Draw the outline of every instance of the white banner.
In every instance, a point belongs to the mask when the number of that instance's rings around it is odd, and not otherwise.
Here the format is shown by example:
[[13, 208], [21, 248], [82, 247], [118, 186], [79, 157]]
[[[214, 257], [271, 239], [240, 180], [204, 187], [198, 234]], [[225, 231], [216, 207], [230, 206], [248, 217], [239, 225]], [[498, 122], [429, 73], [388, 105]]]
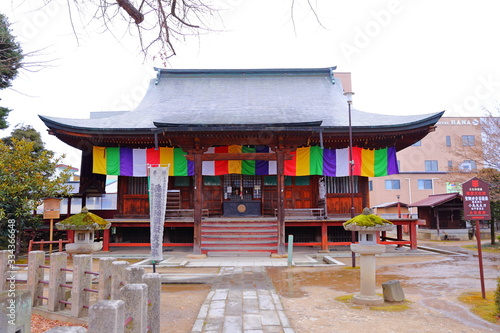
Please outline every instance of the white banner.
[[150, 207], [150, 232], [151, 254], [151, 260], [158, 261], [163, 261], [163, 236], [167, 195], [168, 183], [169, 167], [149, 167], [149, 174], [150, 188], [149, 192], [150, 200], [149, 199]]

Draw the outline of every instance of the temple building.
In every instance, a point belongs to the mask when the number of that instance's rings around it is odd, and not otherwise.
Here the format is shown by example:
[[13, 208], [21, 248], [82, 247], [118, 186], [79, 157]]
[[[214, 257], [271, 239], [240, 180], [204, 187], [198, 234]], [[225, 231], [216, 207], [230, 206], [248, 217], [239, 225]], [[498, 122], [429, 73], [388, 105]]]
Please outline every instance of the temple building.
[[[420, 115], [385, 115], [360, 111], [351, 106], [345, 93], [351, 93], [350, 73], [336, 72], [334, 67], [306, 69], [206, 69], [200, 70], [158, 69], [143, 100], [134, 111], [109, 113], [107, 117], [95, 119], [75, 119], [40, 116], [52, 135], [82, 151], [80, 188], [77, 195], [82, 197], [82, 206], [88, 197], [103, 195], [107, 175], [118, 176], [118, 209], [98, 213], [112, 223], [112, 229], [103, 231], [104, 251], [111, 246], [149, 246], [148, 166], [169, 165], [169, 189], [165, 221], [164, 246], [192, 246], [194, 254], [216, 251], [262, 251], [284, 254], [287, 234], [293, 234], [297, 246], [317, 246], [326, 251], [330, 246], [351, 244], [351, 233], [343, 230], [342, 224], [353, 212], [359, 214], [365, 206], [370, 208], [368, 178], [398, 174], [397, 152], [418, 142], [434, 129], [443, 112]], [[416, 219], [402, 218], [392, 221], [399, 227], [396, 239], [382, 239], [382, 243], [408, 244], [416, 248]], [[410, 240], [403, 239], [401, 228], [406, 225], [410, 229]]]

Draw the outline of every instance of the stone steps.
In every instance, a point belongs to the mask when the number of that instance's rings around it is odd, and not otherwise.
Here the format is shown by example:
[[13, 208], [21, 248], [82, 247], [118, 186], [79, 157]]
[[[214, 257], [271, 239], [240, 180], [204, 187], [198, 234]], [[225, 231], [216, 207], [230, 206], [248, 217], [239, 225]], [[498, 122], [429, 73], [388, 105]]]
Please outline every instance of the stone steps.
[[202, 226], [201, 249], [203, 253], [218, 251], [251, 252], [277, 252], [277, 224], [275, 221], [263, 222], [260, 221], [253, 224], [247, 221], [232, 221], [224, 223], [216, 222], [212, 223], [204, 221]]

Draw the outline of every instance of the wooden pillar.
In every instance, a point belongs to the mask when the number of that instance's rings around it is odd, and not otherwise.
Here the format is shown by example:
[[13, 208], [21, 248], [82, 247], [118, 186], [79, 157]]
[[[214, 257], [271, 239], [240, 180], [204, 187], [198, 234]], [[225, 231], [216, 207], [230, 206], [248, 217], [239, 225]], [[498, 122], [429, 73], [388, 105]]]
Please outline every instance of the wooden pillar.
[[415, 220], [416, 221], [411, 221], [409, 226], [410, 228], [410, 235], [409, 233], [410, 239], [410, 249], [412, 250], [416, 250], [417, 248], [417, 221]]
[[277, 213], [278, 235], [278, 254], [283, 256], [286, 252], [285, 245], [285, 220], [284, 216], [285, 194], [284, 168], [285, 154], [284, 150], [276, 150], [277, 158], [277, 186], [278, 196], [277, 194], [278, 201]]
[[[398, 225], [396, 226], [397, 230], [397, 239], [398, 241], [402, 241], [403, 239], [403, 227], [402, 225]], [[397, 247], [402, 247], [402, 245], [400, 244], [398, 244]]]
[[329, 252], [328, 241], [328, 227], [326, 223], [322, 221], [321, 226], [321, 251], [324, 251]]
[[103, 232], [103, 246], [102, 251], [109, 251], [110, 235], [110, 229], [104, 229]]
[[195, 151], [194, 154], [195, 183], [194, 194], [194, 217], [193, 254], [201, 254], [201, 222], [202, 218], [203, 198], [203, 188], [202, 165], [202, 151]]
[[74, 234], [75, 234], [74, 230], [66, 230], [67, 240], [69, 240], [70, 243], [74, 243]]

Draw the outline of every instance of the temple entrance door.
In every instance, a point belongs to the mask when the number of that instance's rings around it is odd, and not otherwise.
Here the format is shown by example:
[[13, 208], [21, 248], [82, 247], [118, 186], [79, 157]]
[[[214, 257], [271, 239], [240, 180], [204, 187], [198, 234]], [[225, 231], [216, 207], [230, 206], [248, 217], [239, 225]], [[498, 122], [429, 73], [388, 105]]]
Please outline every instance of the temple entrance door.
[[305, 176], [293, 177], [287, 176], [285, 180], [285, 208], [290, 209], [306, 208], [310, 208], [314, 207], [314, 190], [312, 185], [310, 176]]
[[[311, 208], [316, 207], [317, 193], [318, 191], [316, 183], [312, 180], [314, 176], [303, 176], [297, 177], [285, 176], [285, 209], [304, 208]], [[276, 176], [264, 176], [263, 197], [263, 211], [265, 215], [275, 215], [277, 204]]]
[[221, 209], [222, 187], [221, 176], [203, 176], [203, 209], [208, 209], [211, 215], [221, 215], [222, 211]]

